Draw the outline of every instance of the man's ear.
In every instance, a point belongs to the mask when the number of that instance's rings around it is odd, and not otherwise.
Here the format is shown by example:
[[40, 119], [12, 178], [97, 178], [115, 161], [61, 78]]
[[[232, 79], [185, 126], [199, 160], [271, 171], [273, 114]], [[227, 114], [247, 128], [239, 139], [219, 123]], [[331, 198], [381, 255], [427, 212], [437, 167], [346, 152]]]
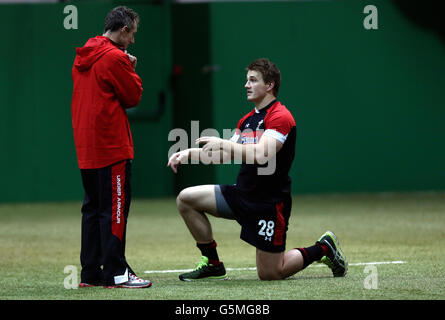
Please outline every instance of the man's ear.
[[273, 82], [271, 82], [267, 84], [268, 87], [267, 90], [268, 91], [274, 90], [273, 89], [275, 85], [275, 83]]

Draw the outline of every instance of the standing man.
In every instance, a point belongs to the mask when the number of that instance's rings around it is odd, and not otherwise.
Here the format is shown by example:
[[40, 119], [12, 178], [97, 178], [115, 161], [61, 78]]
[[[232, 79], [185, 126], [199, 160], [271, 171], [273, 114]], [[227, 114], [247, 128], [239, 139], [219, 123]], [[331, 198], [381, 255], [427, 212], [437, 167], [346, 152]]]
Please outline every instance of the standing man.
[[276, 65], [267, 59], [257, 59], [247, 66], [247, 80], [245, 86], [248, 101], [254, 103], [255, 108], [239, 121], [235, 134], [229, 141], [215, 137], [201, 137], [195, 142], [205, 144], [203, 148], [192, 148], [175, 153], [170, 158], [168, 164], [176, 174], [179, 165], [191, 159], [213, 164], [235, 160], [243, 162], [235, 185], [204, 185], [187, 188], [181, 191], [177, 198], [178, 209], [202, 254], [201, 261], [195, 270], [179, 275], [180, 280], [189, 281], [201, 279], [227, 279], [225, 266], [219, 259], [211, 226], [206, 213], [223, 218], [235, 220], [242, 226], [240, 238], [256, 248], [256, 262], [258, 275], [261, 280], [274, 280], [286, 278], [305, 268], [314, 261], [322, 261], [330, 267], [335, 277], [345, 276], [347, 269], [347, 261], [334, 234], [329, 231], [322, 235], [314, 245], [304, 248], [296, 248], [285, 252], [286, 236], [291, 209], [291, 181], [288, 175], [295, 154], [296, 128], [294, 119], [288, 109], [277, 100], [281, 79], [280, 72]]
[[126, 52], [128, 46], [134, 43], [134, 36], [137, 31], [139, 20], [138, 14], [130, 8], [119, 6], [110, 11], [105, 20], [104, 34], [88, 40], [83, 48], [76, 48], [76, 56], [72, 70], [73, 85], [72, 104], [72, 120], [77, 157], [85, 193], [82, 209], [81, 252], [80, 257], [82, 266], [80, 287], [99, 286], [129, 288], [148, 288], [152, 282], [138, 278], [126, 261], [125, 250], [126, 228], [131, 198], [131, 163], [134, 154], [133, 145], [126, 109], [137, 106], [142, 96], [142, 81], [135, 71], [137, 59]]

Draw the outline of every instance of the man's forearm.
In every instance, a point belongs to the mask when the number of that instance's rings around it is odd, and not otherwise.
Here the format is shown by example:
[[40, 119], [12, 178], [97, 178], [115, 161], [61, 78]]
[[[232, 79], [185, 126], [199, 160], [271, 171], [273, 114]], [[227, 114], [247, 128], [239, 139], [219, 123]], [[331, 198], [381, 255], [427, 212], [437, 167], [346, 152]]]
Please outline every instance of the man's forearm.
[[203, 151], [203, 148], [192, 148], [188, 149], [188, 158], [192, 163], [215, 164], [220, 164], [235, 161], [235, 163], [256, 164], [264, 164], [269, 160], [268, 156], [272, 156], [277, 152], [269, 152], [272, 150], [264, 150], [268, 145], [264, 143], [260, 144], [241, 144], [228, 140], [221, 140], [220, 144], [217, 146], [218, 150], [207, 151]]
[[228, 140], [224, 140], [222, 144], [222, 149], [227, 155], [230, 159], [240, 163], [245, 163], [250, 164], [257, 163], [259, 151], [258, 144], [241, 144]]
[[188, 159], [194, 162], [199, 161], [200, 159], [201, 148], [191, 148], [189, 149], [188, 150]]
[[200, 162], [204, 164], [220, 164], [229, 162], [232, 160], [231, 153], [230, 149], [226, 150], [224, 149], [211, 151], [209, 152], [205, 152], [200, 148], [190, 148], [188, 154], [188, 158], [193, 164], [193, 162], [197, 163]]

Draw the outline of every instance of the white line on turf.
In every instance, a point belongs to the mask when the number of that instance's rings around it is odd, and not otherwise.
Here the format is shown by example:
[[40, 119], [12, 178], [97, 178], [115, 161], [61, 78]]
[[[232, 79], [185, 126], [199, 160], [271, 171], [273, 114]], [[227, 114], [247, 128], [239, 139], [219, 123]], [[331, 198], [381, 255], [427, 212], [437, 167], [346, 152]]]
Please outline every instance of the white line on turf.
[[[366, 262], [350, 263], [349, 266], [358, 266], [373, 265], [394, 264], [403, 264], [408, 263], [405, 261], [383, 261], [379, 262]], [[147, 274], [156, 273], [176, 273], [189, 272], [194, 270], [192, 269], [178, 269], [174, 270], [148, 270], [143, 272]], [[257, 267], [245, 267], [243, 268], [226, 268], [227, 271], [255, 271]], [[310, 267], [322, 267], [325, 265], [321, 264], [314, 264], [309, 266]]]

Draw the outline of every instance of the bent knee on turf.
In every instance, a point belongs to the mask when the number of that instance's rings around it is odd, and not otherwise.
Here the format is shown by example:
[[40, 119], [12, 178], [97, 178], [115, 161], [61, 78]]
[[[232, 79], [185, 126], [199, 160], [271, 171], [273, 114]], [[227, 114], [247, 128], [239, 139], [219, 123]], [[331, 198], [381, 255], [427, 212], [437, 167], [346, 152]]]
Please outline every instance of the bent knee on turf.
[[258, 270], [258, 276], [260, 280], [268, 281], [273, 280], [281, 280], [285, 278], [280, 272], [276, 271], [264, 271]]

